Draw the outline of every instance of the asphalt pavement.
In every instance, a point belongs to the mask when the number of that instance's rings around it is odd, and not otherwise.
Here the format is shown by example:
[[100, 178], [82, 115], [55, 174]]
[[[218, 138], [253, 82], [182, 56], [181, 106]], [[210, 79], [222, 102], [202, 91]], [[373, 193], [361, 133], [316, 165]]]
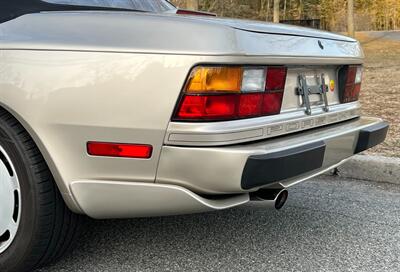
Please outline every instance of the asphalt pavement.
[[400, 31], [366, 31], [362, 33], [366, 34], [372, 38], [381, 39], [385, 39], [397, 41], [400, 41]]
[[305, 182], [290, 189], [288, 203], [281, 211], [267, 210], [262, 202], [248, 204], [234, 209], [212, 213], [159, 218], [104, 221], [90, 221], [89, 231], [82, 239], [78, 247], [57, 264], [37, 271], [47, 272], [56, 271], [252, 271], [400, 271], [400, 185], [348, 180], [335, 177], [324, 177]]

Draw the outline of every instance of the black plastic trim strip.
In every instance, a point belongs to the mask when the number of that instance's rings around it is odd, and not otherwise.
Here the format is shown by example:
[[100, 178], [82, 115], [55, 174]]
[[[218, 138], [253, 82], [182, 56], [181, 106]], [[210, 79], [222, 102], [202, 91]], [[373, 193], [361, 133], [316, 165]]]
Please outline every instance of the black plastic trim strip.
[[326, 148], [326, 144], [322, 141], [317, 142], [265, 155], [258, 155], [250, 156], [247, 161], [242, 174], [241, 187], [246, 190], [266, 185], [284, 180], [318, 169], [322, 167]]
[[359, 134], [359, 136], [355, 150], [355, 154], [359, 153], [377, 145], [383, 142], [386, 138], [389, 127], [389, 124], [386, 122], [381, 122], [381, 123], [371, 126], [361, 130]]

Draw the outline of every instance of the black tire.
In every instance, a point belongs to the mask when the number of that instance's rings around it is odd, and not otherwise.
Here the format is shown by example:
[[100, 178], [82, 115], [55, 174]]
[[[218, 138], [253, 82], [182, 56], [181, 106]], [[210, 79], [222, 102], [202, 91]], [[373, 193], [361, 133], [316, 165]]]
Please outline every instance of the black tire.
[[0, 256], [0, 271], [4, 272], [15, 271], [30, 271], [57, 260], [67, 252], [72, 247], [73, 243], [81, 232], [85, 218], [70, 211], [64, 202], [46, 163], [38, 148], [28, 133], [14, 117], [4, 110], [0, 110], [0, 145], [8, 155], [15, 169], [20, 184], [21, 206], [18, 231], [12, 243]]

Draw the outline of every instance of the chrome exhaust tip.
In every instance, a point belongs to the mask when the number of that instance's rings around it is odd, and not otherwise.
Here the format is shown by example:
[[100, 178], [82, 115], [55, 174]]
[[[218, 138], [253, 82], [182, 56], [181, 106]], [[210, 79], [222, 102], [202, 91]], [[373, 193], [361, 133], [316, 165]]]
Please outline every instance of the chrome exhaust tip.
[[267, 202], [277, 210], [281, 209], [285, 204], [288, 198], [288, 191], [285, 189], [261, 189], [257, 191], [250, 194], [251, 200], [254, 201], [260, 201]]
[[275, 203], [275, 209], [280, 210], [285, 204], [288, 198], [288, 191], [286, 190], [282, 190], [278, 195], [276, 198]]

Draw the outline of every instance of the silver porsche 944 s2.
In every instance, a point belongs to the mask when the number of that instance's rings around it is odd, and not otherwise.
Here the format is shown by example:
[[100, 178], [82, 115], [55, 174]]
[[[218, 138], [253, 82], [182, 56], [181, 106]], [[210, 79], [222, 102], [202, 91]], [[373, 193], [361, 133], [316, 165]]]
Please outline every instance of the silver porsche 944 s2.
[[0, 2], [0, 271], [26, 271], [56, 260], [71, 246], [85, 215], [97, 219], [142, 217], [183, 214], [226, 209], [257, 200], [277, 210], [283, 206], [287, 198], [286, 188], [336, 167], [350, 157], [382, 142], [386, 136], [388, 125], [380, 119], [360, 116], [359, 96], [362, 77], [363, 51], [356, 40], [344, 36], [310, 29], [267, 23], [217, 18], [211, 14], [179, 10], [165, 0], [17, 0]]

